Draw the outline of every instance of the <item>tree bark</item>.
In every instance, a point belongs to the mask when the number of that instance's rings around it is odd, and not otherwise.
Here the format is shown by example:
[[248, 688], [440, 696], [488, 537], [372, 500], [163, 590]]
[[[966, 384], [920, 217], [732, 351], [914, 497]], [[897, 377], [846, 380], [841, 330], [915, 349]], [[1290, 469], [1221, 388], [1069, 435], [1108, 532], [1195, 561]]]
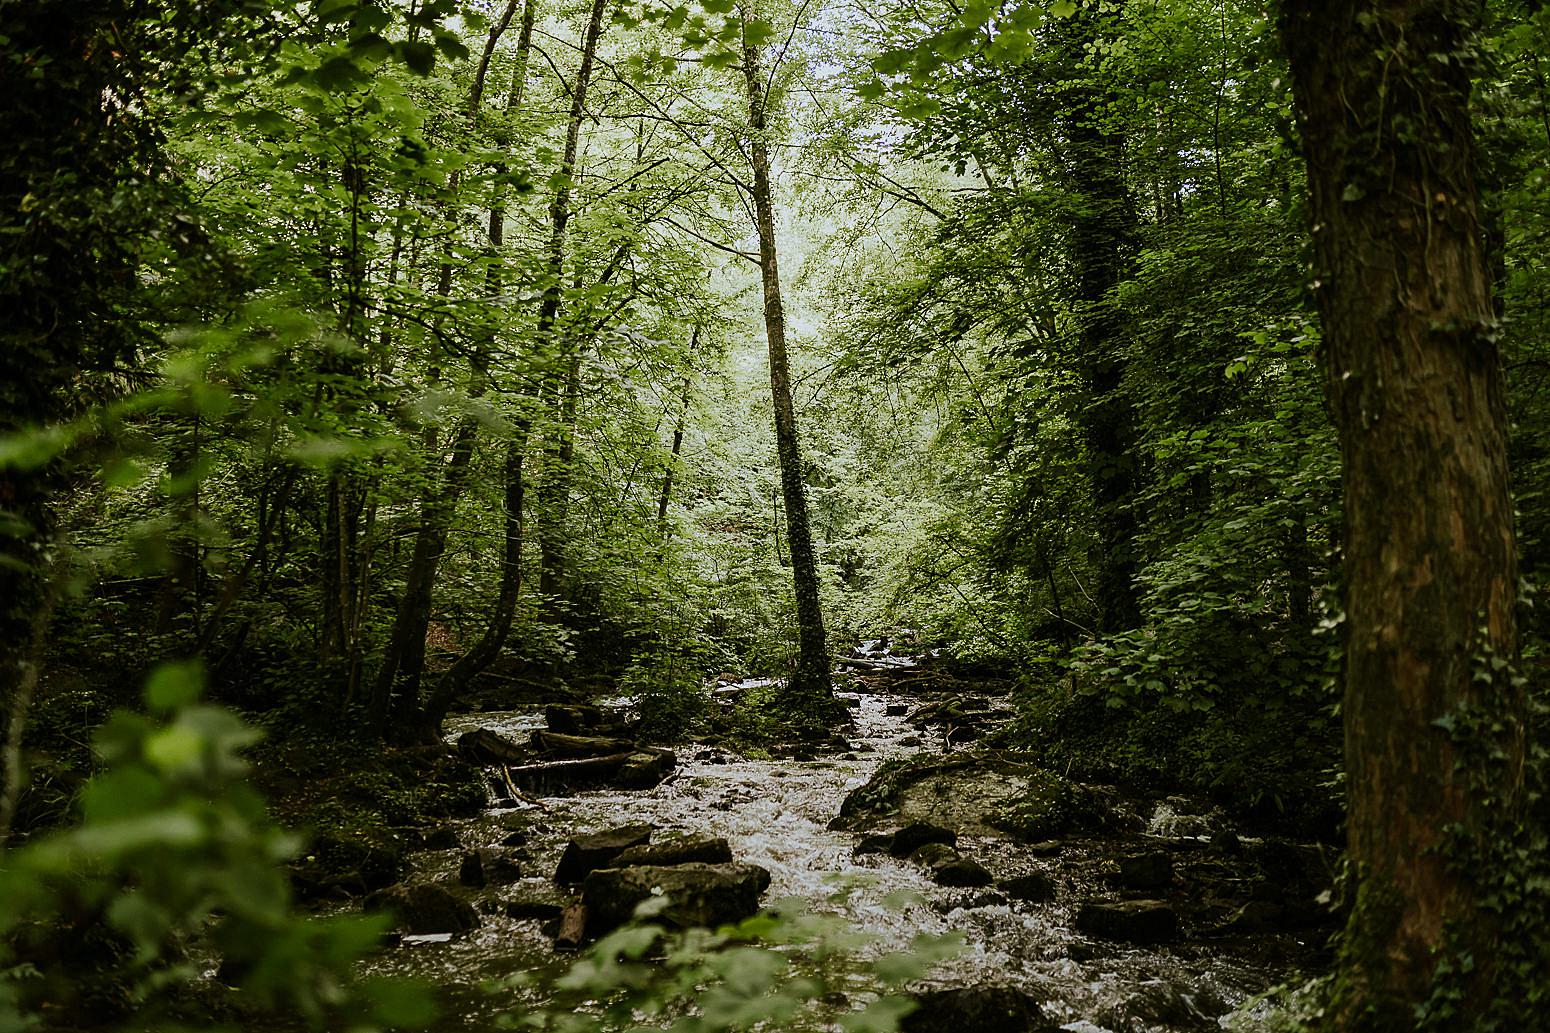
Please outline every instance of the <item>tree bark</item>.
[[[1341, 438], [1346, 596], [1344, 701], [1349, 853], [1356, 892], [1337, 972], [1334, 1026], [1343, 1030], [1412, 1030], [1439, 977], [1456, 981], [1461, 1015], [1478, 1014], [1495, 995], [1497, 924], [1477, 882], [1492, 831], [1510, 827], [1521, 805], [1525, 700], [1516, 678], [1516, 552], [1505, 443], [1505, 414], [1488, 264], [1482, 241], [1470, 114], [1471, 65], [1480, 4], [1450, 0], [1284, 0], [1281, 17], [1308, 167], [1317, 300], [1323, 323], [1322, 373]], [[1468, 953], [1473, 965], [1449, 972], [1438, 965]], [[1485, 740], [1466, 746], [1466, 726]]]
[[820, 705], [806, 713], [827, 715], [832, 703], [830, 668], [822, 611], [816, 557], [809, 525], [794, 404], [791, 391], [768, 148], [767, 99], [759, 48], [747, 39], [746, 28], [749, 15], [744, 13], [743, 70], [747, 94], [749, 117], [749, 151], [752, 168], [752, 199], [756, 218], [776, 442], [791, 559], [799, 640], [798, 656], [786, 689], [793, 706]]

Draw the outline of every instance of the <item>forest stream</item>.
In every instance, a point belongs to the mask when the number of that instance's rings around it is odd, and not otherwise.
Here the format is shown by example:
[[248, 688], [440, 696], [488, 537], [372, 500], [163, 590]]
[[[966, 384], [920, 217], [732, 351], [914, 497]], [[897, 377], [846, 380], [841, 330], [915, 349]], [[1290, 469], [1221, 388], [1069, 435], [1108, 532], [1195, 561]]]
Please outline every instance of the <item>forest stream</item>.
[[[490, 995], [476, 988], [524, 971], [557, 974], [576, 958], [553, 948], [555, 917], [569, 898], [551, 877], [569, 838], [631, 824], [649, 824], [658, 836], [725, 837], [736, 859], [766, 868], [772, 879], [763, 901], [841, 914], [857, 931], [873, 936], [871, 951], [900, 950], [920, 934], [962, 933], [966, 946], [956, 957], [933, 968], [929, 983], [943, 987], [996, 985], [1021, 988], [1062, 1028], [1087, 1033], [1262, 1028], [1254, 996], [1288, 980], [1326, 937], [1316, 918], [1297, 921], [1295, 896], [1311, 893], [1303, 873], [1319, 864], [1309, 848], [1239, 835], [1209, 802], [1175, 797], [1150, 802], [1096, 788], [1106, 810], [1103, 827], [1035, 844], [979, 827], [957, 838], [960, 854], [989, 870], [996, 884], [977, 887], [939, 886], [921, 865], [884, 853], [858, 853], [859, 832], [833, 827], [844, 801], [890, 759], [975, 756], [949, 746], [941, 729], [916, 728], [923, 698], [885, 690], [847, 694], [854, 722], [832, 752], [753, 760], [713, 746], [680, 748], [675, 773], [648, 791], [605, 789], [503, 800], [477, 817], [454, 823], [457, 844], [420, 852], [413, 879], [455, 884], [468, 849], [525, 840], [512, 851], [523, 878], [471, 892], [483, 924], [467, 934], [412, 936], [370, 962], [375, 971], [419, 978], [442, 988], [454, 1005], [440, 1030], [493, 1028], [502, 1012], [514, 1017], [541, 1000], [534, 989], [505, 989]], [[1099, 938], [1078, 932], [1085, 904], [1152, 898], [1179, 934], [1116, 931]], [[520, 739], [543, 727], [542, 706], [510, 711], [461, 715], [448, 721], [449, 740], [477, 728]], [[899, 905], [899, 891], [915, 894], [915, 902]]]

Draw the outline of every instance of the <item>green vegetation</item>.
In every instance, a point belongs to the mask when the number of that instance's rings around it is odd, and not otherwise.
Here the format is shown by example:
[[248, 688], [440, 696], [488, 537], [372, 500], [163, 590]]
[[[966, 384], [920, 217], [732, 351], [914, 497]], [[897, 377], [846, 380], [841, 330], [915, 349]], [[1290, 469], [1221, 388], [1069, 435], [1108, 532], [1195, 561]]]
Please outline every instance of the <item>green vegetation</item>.
[[[1544, 581], [1550, 574], [1550, 7], [1521, 0], [981, 2], [341, 0], [0, 3], [0, 704], [0, 1029], [137, 1022], [416, 1025], [431, 1002], [398, 984], [356, 985], [380, 924], [301, 918], [291, 896], [360, 896], [397, 878], [410, 831], [482, 809], [485, 777], [441, 747], [449, 714], [631, 696], [642, 743], [729, 742], [757, 751], [828, 742], [845, 714], [831, 660], [854, 640], [907, 630], [950, 674], [1008, 682], [1016, 716], [991, 742], [1047, 769], [1051, 794], [1007, 815], [1028, 839], [1082, 825], [1080, 782], [1209, 797], [1251, 828], [1347, 845], [1337, 971], [1302, 1000], [1315, 1027], [1344, 1030], [1530, 1028], [1550, 993]], [[741, 947], [756, 927], [665, 947], [667, 964], [641, 967], [657, 931], [617, 932], [568, 977], [578, 994], [664, 1009], [686, 987], [720, 980], [748, 998], [672, 1018], [684, 1029], [745, 1029], [751, 1017], [893, 1029], [898, 1008], [823, 1012], [821, 979], [776, 992], [775, 954]], [[212, 951], [242, 973], [240, 1002], [214, 997], [199, 961]], [[723, 708], [706, 690], [720, 676], [770, 679]]]

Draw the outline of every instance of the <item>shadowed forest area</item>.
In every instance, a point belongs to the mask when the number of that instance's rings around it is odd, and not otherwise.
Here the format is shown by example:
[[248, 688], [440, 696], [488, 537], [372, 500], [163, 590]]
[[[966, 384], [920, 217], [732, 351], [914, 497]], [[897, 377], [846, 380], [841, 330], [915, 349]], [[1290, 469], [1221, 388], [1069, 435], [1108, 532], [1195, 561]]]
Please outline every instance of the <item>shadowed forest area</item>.
[[1530, 0], [0, 0], [0, 1031], [309, 1030], [1047, 1033], [1531, 1032], [1550, 1007], [1550, 671], [1544, 662], [1550, 527], [1550, 9]]

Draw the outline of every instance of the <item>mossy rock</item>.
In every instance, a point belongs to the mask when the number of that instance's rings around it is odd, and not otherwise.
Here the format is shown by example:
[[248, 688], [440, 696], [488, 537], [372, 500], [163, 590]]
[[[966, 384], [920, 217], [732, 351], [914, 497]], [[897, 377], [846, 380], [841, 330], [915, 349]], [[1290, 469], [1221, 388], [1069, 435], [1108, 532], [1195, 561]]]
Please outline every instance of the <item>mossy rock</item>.
[[1007, 836], [1032, 841], [1103, 824], [1108, 811], [1096, 794], [1041, 767], [1024, 756], [994, 751], [975, 751], [940, 757], [916, 757], [884, 763], [867, 783], [852, 792], [843, 803], [836, 826], [865, 830], [885, 824], [927, 822], [973, 836]]

